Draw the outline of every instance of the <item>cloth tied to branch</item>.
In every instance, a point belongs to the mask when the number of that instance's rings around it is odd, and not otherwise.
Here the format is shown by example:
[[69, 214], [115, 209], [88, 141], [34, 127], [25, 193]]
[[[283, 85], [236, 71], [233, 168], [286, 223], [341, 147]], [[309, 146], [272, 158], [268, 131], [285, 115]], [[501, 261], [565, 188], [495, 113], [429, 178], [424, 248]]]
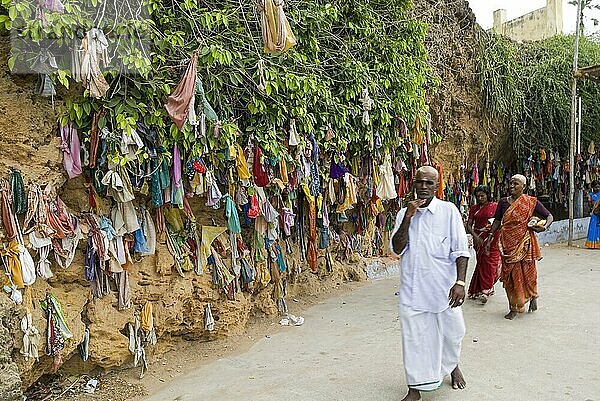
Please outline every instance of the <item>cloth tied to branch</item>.
[[185, 74], [177, 86], [167, 100], [165, 107], [169, 115], [177, 127], [181, 130], [183, 129], [189, 113], [189, 107], [195, 92], [197, 76], [197, 52], [194, 52], [189, 61]]
[[72, 123], [70, 123], [60, 129], [61, 139], [60, 149], [63, 153], [63, 165], [70, 179], [77, 177], [82, 173], [81, 164], [80, 147], [80, 143], [77, 130], [73, 127]]
[[284, 52], [293, 47], [296, 43], [296, 39], [292, 31], [283, 9], [284, 4], [284, 0], [258, 0], [257, 8], [261, 16], [262, 35], [264, 43], [264, 49], [266, 53], [271, 53]]
[[109, 85], [105, 79], [99, 65], [102, 63], [104, 67], [108, 66], [110, 59], [108, 55], [108, 41], [102, 30], [95, 28], [91, 28], [86, 34], [82, 40], [79, 50], [74, 51], [72, 75], [77, 82], [82, 82], [89, 91], [91, 96], [95, 98], [102, 98], [109, 89]]

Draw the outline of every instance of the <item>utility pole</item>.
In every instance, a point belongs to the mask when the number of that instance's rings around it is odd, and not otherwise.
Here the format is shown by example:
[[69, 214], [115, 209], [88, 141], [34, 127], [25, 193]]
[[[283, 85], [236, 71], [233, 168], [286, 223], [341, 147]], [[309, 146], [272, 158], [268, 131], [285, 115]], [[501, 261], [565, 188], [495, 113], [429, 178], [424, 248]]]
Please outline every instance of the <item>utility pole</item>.
[[570, 141], [569, 164], [569, 197], [568, 201], [569, 209], [568, 240], [568, 246], [573, 246], [574, 222], [574, 205], [575, 183], [575, 156], [577, 125], [577, 83], [578, 61], [579, 42], [581, 33], [580, 29], [582, 13], [582, 0], [577, 0], [577, 18], [575, 34], [574, 55], [572, 77], [572, 91], [571, 114], [571, 132]]

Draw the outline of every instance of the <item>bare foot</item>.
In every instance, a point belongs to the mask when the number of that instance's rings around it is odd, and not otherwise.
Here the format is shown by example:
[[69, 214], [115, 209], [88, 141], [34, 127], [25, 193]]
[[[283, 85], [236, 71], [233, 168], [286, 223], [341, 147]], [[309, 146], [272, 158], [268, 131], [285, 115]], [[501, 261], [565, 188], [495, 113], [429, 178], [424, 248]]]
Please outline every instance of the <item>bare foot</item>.
[[532, 312], [537, 311], [537, 299], [535, 298], [530, 300], [529, 309], [530, 314]]
[[478, 298], [479, 302], [482, 304], [486, 304], [488, 300], [488, 296], [484, 294], [481, 294]]
[[509, 320], [513, 320], [517, 317], [518, 313], [514, 311], [510, 311], [509, 313], [504, 316], [505, 318]]
[[421, 401], [420, 391], [410, 388], [409, 389], [407, 395], [400, 401]]
[[455, 389], [464, 389], [466, 386], [466, 382], [458, 366], [457, 365], [453, 371], [452, 371], [451, 375], [452, 383], [452, 387]]

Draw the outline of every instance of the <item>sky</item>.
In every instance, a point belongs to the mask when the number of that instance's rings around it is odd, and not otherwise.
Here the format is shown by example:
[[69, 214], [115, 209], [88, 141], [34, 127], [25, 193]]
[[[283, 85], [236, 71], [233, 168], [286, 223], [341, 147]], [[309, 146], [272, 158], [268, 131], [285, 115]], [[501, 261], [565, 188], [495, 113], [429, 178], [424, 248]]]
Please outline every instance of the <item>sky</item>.
[[[507, 10], [507, 19], [511, 20], [522, 15], [543, 7], [546, 5], [546, 0], [467, 0], [476, 17], [478, 23], [485, 29], [491, 28], [493, 24], [493, 11], [502, 8]], [[568, 4], [570, 0], [563, 0], [563, 29], [565, 33], [570, 33], [574, 32], [576, 23], [576, 6]], [[586, 21], [586, 31], [589, 33], [600, 30], [600, 26], [594, 26], [591, 21]], [[598, 18], [599, 11], [589, 12], [587, 13]], [[600, 4], [600, 0], [594, 0], [593, 4]]]

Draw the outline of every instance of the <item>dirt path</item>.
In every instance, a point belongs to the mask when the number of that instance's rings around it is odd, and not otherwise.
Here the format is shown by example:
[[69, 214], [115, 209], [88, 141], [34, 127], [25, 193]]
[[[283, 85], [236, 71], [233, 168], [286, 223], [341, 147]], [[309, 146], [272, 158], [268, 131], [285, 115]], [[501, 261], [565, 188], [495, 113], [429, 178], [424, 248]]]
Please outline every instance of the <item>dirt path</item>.
[[[399, 400], [405, 392], [400, 352], [400, 334], [396, 302], [397, 277], [390, 277], [329, 300], [308, 309], [304, 314], [307, 323], [300, 327], [285, 327], [259, 340], [246, 352], [221, 358], [189, 371], [187, 375], [148, 387], [150, 395], [145, 400], [303, 400]], [[423, 400], [500, 401], [600, 401], [600, 363], [600, 300], [597, 296], [600, 285], [600, 253], [581, 249], [569, 249], [557, 246], [544, 248], [545, 259], [539, 265], [540, 310], [536, 314], [522, 316], [513, 322], [501, 318], [506, 311], [506, 301], [501, 287], [497, 286], [497, 294], [483, 307], [472, 301], [463, 307], [468, 331], [463, 343], [463, 371], [468, 381], [468, 389], [459, 393], [446, 384], [435, 393], [424, 395]], [[181, 365], [184, 372], [192, 361], [182, 360]]]
[[[93, 401], [97, 400], [108, 401], [123, 401], [135, 399], [142, 399], [149, 394], [153, 394], [164, 386], [182, 379], [187, 374], [222, 358], [231, 358], [247, 351], [263, 338], [267, 338], [283, 329], [278, 323], [280, 318], [274, 315], [273, 317], [255, 317], [250, 320], [245, 333], [207, 342], [189, 341], [175, 339], [168, 345], [172, 350], [157, 359], [149, 355], [150, 366], [144, 377], [140, 379], [140, 368], [133, 368], [131, 362], [122, 369], [104, 373], [94, 372], [82, 375], [75, 365], [73, 372], [67, 371], [58, 377], [50, 378], [59, 382], [50, 386], [55, 395], [47, 399], [57, 401]], [[370, 284], [366, 282], [346, 282], [339, 280], [325, 280], [319, 288], [312, 289], [308, 288], [299, 289], [300, 295], [296, 298], [289, 296], [287, 302], [290, 313], [300, 315], [309, 308], [322, 303], [331, 298], [346, 294]], [[100, 386], [92, 395], [82, 392], [83, 385], [91, 378], [100, 379]], [[169, 341], [159, 339], [159, 345], [163, 346]], [[45, 397], [34, 397], [30, 399], [40, 400]]]

